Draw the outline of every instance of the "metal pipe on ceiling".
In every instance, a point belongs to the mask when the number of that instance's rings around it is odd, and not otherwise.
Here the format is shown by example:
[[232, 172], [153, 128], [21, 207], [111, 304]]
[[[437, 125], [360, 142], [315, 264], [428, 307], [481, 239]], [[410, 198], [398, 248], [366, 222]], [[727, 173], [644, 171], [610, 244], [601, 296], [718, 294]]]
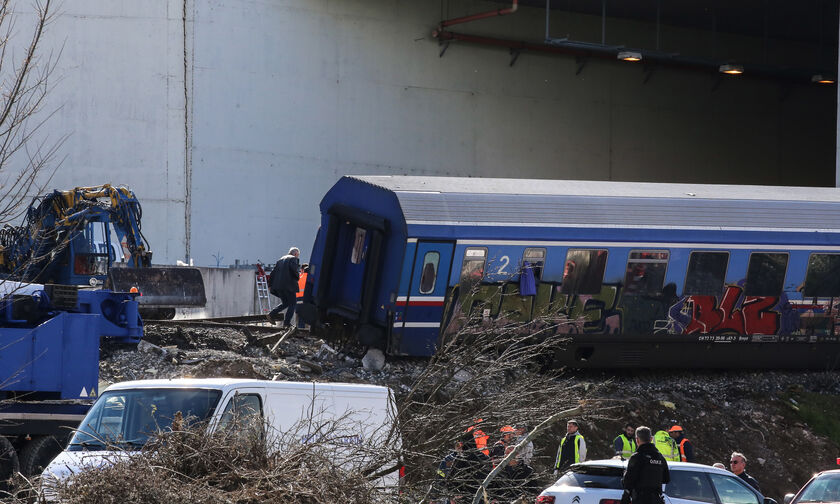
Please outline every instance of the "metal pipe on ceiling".
[[[613, 46], [596, 43], [563, 39], [551, 39], [545, 43], [538, 43], [474, 35], [456, 32], [435, 30], [434, 36], [444, 42], [457, 41], [506, 48], [519, 51], [525, 50], [541, 53], [587, 57], [594, 57], [615, 61], [619, 50], [630, 50], [622, 46]], [[642, 54], [644, 62], [690, 70], [718, 72], [720, 61], [686, 57], [677, 53], [664, 53], [656, 51], [631, 49]], [[791, 69], [765, 65], [744, 65], [745, 71], [743, 78], [759, 78], [790, 82], [809, 83], [814, 72], [806, 69]]]
[[512, 0], [512, 4], [511, 7], [489, 11], [442, 21], [439, 26], [440, 29], [450, 26], [474, 21], [487, 18], [507, 15], [515, 13], [518, 9], [518, 0]]

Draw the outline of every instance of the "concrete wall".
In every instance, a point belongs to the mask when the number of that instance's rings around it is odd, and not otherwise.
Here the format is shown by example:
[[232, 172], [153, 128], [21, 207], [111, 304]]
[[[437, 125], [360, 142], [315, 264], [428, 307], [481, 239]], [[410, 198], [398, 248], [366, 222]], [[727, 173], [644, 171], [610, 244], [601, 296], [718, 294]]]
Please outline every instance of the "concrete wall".
[[[109, 182], [130, 184], [144, 203], [144, 228], [160, 264], [191, 256], [197, 265], [231, 264], [235, 260], [272, 262], [294, 244], [307, 260], [319, 221], [317, 204], [324, 193], [342, 174], [420, 174], [659, 181], [834, 185], [836, 95], [832, 88], [803, 87], [784, 92], [776, 84], [748, 79], [720, 79], [715, 75], [658, 69], [645, 84], [641, 66], [592, 59], [578, 76], [574, 58], [523, 54], [512, 68], [506, 50], [453, 44], [443, 57], [430, 33], [440, 19], [499, 7], [500, 3], [454, 0], [76, 0], [65, 3], [50, 32], [51, 45], [65, 45], [57, 72], [62, 76], [49, 103], [63, 106], [47, 127], [55, 134], [71, 134], [61, 153], [67, 157], [51, 185], [61, 187]], [[545, 25], [542, 10], [523, 8], [515, 16], [462, 25], [461, 31], [541, 41]], [[560, 13], [552, 18], [553, 35], [600, 42], [600, 18]], [[664, 27], [661, 48], [705, 57], [711, 46], [708, 33]], [[656, 43], [651, 24], [609, 21], [607, 42], [650, 48]], [[767, 57], [760, 41], [719, 35], [714, 51], [751, 59]], [[803, 54], [803, 49], [773, 42], [773, 55]]]

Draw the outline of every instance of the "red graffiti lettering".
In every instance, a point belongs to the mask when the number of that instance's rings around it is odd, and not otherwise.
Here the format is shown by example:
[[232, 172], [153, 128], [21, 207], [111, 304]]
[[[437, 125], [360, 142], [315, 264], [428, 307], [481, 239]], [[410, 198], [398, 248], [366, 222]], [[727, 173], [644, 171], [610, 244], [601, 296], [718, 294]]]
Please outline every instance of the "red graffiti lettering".
[[781, 315], [777, 312], [771, 311], [771, 308], [777, 304], [779, 298], [773, 297], [746, 297], [742, 306], [745, 322], [745, 334], [776, 334], [779, 327]]
[[728, 286], [720, 300], [719, 304], [714, 296], [689, 296], [685, 301], [691, 308], [691, 319], [685, 328], [684, 333], [688, 334], [699, 333], [734, 333], [747, 335], [760, 334], [776, 334], [779, 328], [780, 314], [771, 310], [778, 302], [779, 297], [766, 297], [744, 296], [739, 309], [738, 304], [742, 297], [743, 291], [740, 286]]

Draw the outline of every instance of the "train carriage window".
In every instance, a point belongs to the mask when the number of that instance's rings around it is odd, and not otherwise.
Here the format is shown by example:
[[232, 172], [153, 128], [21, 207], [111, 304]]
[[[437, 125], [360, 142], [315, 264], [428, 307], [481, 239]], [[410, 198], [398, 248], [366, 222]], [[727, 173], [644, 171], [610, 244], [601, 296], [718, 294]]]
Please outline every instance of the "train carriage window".
[[425, 253], [419, 291], [422, 294], [428, 294], [433, 292], [435, 286], [438, 266], [440, 258], [440, 253], [433, 251]]
[[543, 269], [545, 264], [546, 250], [545, 248], [526, 248], [523, 255], [523, 268], [529, 267], [533, 270], [534, 278], [537, 281], [541, 280]]
[[464, 260], [462, 266], [460, 278], [460, 284], [472, 286], [479, 283], [482, 279], [484, 275], [484, 271], [487, 255], [487, 248], [469, 247], [465, 250]]
[[809, 259], [808, 269], [805, 280], [803, 293], [805, 297], [840, 297], [840, 254], [812, 254]]
[[661, 293], [664, 283], [669, 257], [669, 250], [654, 250], [650, 251], [630, 251], [624, 283], [624, 294], [629, 295], [655, 295]]
[[749, 262], [745, 285], [745, 295], [750, 296], [779, 296], [783, 290], [788, 260], [788, 253], [751, 253]]
[[560, 292], [568, 294], [600, 294], [607, 260], [607, 250], [569, 249], [567, 253], [564, 269], [563, 280]]
[[722, 295], [729, 258], [729, 252], [691, 252], [689, 262], [683, 295], [700, 295], [717, 296]]

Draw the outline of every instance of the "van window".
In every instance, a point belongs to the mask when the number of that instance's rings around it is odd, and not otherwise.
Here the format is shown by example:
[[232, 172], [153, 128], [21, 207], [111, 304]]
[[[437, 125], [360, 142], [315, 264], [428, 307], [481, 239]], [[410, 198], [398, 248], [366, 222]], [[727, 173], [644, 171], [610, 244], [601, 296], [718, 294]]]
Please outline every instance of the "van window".
[[351, 264], [360, 264], [364, 259], [366, 231], [365, 229], [357, 227], [355, 230], [354, 244], [351, 253]]
[[689, 262], [683, 295], [698, 295], [717, 296], [722, 295], [729, 258], [729, 252], [691, 252]]
[[624, 283], [624, 294], [629, 295], [654, 295], [660, 293], [664, 283], [669, 257], [669, 251], [663, 250], [653, 251], [630, 251]]
[[526, 248], [523, 255], [523, 268], [528, 267], [532, 269], [534, 275], [534, 279], [538, 281], [541, 280], [543, 270], [545, 262], [546, 252], [546, 248]]
[[262, 420], [262, 403], [259, 394], [236, 394], [227, 404], [220, 420], [219, 428], [223, 429], [228, 426], [236, 419], [237, 428], [261, 426]]
[[198, 422], [207, 420], [214, 410], [222, 393], [217, 390], [193, 389], [158, 389], [144, 388], [138, 389], [106, 391], [94, 404], [71, 439], [68, 450], [77, 451], [93, 446], [105, 448], [104, 444], [135, 447], [142, 446], [155, 431], [171, 427], [176, 414], [180, 412], [183, 419]]
[[601, 290], [607, 258], [607, 250], [569, 249], [566, 257], [561, 292], [569, 294], [598, 294]]
[[788, 253], [752, 253], [750, 257], [745, 287], [745, 295], [750, 296], [769, 296], [774, 297], [780, 295], [783, 289], [788, 260]]
[[480, 282], [483, 277], [487, 254], [487, 248], [470, 247], [466, 249], [460, 277], [460, 282], [465, 285], [474, 285]]
[[810, 255], [803, 293], [805, 297], [840, 297], [840, 254], [815, 254]]
[[665, 493], [670, 497], [712, 503], [716, 502], [714, 491], [704, 473], [687, 471], [671, 470], [670, 475], [670, 480], [665, 489]]
[[729, 476], [710, 473], [709, 475], [716, 490], [722, 504], [759, 504], [758, 498], [754, 492], [747, 488], [747, 484], [743, 482], [736, 476]]
[[438, 266], [439, 265], [440, 255], [438, 252], [430, 251], [425, 254], [423, 264], [419, 290], [421, 294], [427, 294], [433, 292], [435, 285]]

